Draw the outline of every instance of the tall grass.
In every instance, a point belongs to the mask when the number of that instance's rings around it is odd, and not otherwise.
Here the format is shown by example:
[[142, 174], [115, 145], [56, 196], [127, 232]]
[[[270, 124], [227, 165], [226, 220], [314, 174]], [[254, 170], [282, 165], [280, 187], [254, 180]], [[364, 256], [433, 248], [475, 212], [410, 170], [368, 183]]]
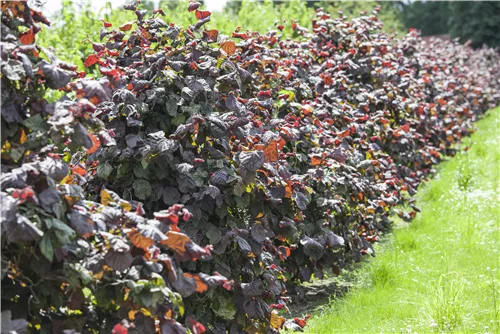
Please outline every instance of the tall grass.
[[432, 295], [427, 306], [428, 310], [433, 322], [429, 326], [434, 327], [441, 331], [448, 331], [459, 327], [468, 315], [466, 312], [466, 305], [467, 301], [463, 299], [464, 292], [466, 288], [467, 281], [462, 277], [455, 273], [450, 273], [446, 274], [443, 274], [439, 277], [438, 281], [432, 284]]

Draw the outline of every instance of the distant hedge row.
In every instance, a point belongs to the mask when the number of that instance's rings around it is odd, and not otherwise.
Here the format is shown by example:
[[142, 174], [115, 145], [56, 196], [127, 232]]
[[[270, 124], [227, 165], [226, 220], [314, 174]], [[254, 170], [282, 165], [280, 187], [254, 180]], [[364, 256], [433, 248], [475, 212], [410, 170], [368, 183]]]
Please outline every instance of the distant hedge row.
[[[297, 330], [305, 326], [306, 318], [286, 319], [288, 303], [296, 301], [301, 291], [294, 284], [323, 276], [327, 269], [336, 274], [347, 264], [373, 252], [371, 245], [390, 224], [388, 217], [396, 204], [404, 203], [443, 155], [454, 155], [454, 144], [472, 131], [472, 122], [500, 100], [500, 56], [493, 49], [474, 50], [452, 42], [422, 42], [414, 30], [400, 41], [379, 32], [382, 24], [377, 17], [378, 10], [350, 21], [318, 11], [309, 30], [292, 21], [297, 39], [281, 39], [282, 25], [264, 35], [238, 28], [230, 37], [220, 35], [216, 29], [204, 29], [212, 14], [191, 1], [188, 10], [199, 20], [187, 29], [163, 21], [161, 8], [150, 14], [132, 4], [125, 7], [138, 17], [117, 27], [104, 21], [100, 41], [91, 41], [94, 52], [86, 57], [85, 66], [97, 67], [102, 76], [93, 80], [34, 43], [39, 23], [49, 24], [42, 14], [30, 9], [25, 1], [2, 2], [2, 185], [2, 330], [49, 333], [272, 333], [284, 328]], [[68, 93], [58, 101], [50, 104], [43, 97], [54, 88]], [[410, 212], [397, 212], [410, 221], [419, 209], [412, 206]]]

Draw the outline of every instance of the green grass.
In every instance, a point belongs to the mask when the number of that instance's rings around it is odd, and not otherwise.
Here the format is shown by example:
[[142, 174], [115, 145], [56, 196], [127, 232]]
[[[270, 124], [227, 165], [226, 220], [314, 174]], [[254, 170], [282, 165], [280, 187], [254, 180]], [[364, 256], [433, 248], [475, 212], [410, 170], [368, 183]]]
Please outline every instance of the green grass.
[[470, 146], [468, 152], [463, 152], [438, 167], [438, 173], [431, 181], [420, 188], [417, 203], [422, 211], [408, 227], [396, 228], [386, 243], [378, 247], [377, 257], [357, 271], [357, 284], [345, 297], [332, 300], [329, 305], [318, 310], [305, 329], [306, 333], [500, 333], [500, 272], [499, 268], [500, 216], [499, 199], [500, 133], [499, 106], [477, 124], [477, 131], [472, 137], [465, 140], [462, 146]]

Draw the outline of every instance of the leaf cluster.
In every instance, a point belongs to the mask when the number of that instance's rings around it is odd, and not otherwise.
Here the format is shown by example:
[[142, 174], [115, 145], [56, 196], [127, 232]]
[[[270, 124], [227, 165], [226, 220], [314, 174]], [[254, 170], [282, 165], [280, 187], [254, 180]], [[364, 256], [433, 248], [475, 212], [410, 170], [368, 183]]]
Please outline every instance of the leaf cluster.
[[[182, 263], [210, 260], [210, 247], [201, 247], [179, 229], [178, 222], [192, 219], [192, 214], [182, 205], [176, 204], [155, 213], [153, 218], [145, 218], [141, 202], [124, 200], [112, 191], [101, 188], [99, 202], [90, 201], [82, 186], [86, 184], [89, 174], [80, 159], [101, 147], [109, 147], [117, 144], [97, 116], [95, 103], [110, 99], [112, 91], [108, 80], [74, 79], [82, 77], [75, 66], [61, 61], [49, 51], [34, 44], [40, 23], [50, 24], [44, 16], [21, 1], [2, 2], [2, 40], [1, 44], [2, 68], [2, 114], [1, 237], [2, 317], [2, 332], [83, 333], [111, 332], [122, 333], [186, 332], [187, 328], [196, 333], [204, 332], [204, 326], [191, 315], [186, 318], [182, 297], [219, 288], [227, 291], [233, 283], [218, 273], [211, 275], [193, 270], [183, 272]], [[46, 91], [60, 89], [65, 96], [51, 104], [44, 98]], [[107, 172], [98, 167], [99, 175]], [[43, 52], [50, 62], [40, 57]], [[183, 316], [183, 324], [175, 321]]]

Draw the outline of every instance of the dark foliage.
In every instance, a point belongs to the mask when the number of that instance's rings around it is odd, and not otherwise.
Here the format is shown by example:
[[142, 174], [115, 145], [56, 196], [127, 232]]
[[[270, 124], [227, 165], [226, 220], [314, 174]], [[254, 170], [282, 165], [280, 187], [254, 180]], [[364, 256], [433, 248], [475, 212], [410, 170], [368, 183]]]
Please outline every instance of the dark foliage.
[[[50, 56], [51, 62], [39, 59], [37, 46], [20, 46], [17, 31], [11, 30], [2, 41], [2, 227], [2, 287], [22, 297], [5, 296], [2, 305], [13, 326], [39, 323], [55, 333], [65, 328], [86, 332], [114, 329], [115, 333], [129, 332], [196, 333], [270, 333], [283, 328], [302, 329], [306, 319], [284, 319], [288, 291], [299, 297], [301, 289], [295, 283], [323, 277], [325, 269], [337, 273], [348, 263], [374, 253], [371, 245], [390, 224], [388, 217], [397, 203], [405, 203], [444, 155], [454, 155], [454, 144], [472, 131], [472, 121], [499, 102], [500, 55], [491, 49], [474, 50], [450, 41], [428, 45], [413, 31], [401, 41], [381, 34], [377, 11], [356, 19], [332, 18], [318, 9], [311, 31], [293, 22], [296, 40], [283, 40], [278, 29], [262, 35], [237, 29], [230, 38], [206, 27], [211, 15], [196, 3], [188, 4], [196, 23], [187, 29], [163, 21], [159, 11], [150, 16], [134, 5], [127, 5], [139, 18], [116, 29], [106, 24], [86, 64], [99, 67], [101, 79], [79, 78], [71, 67]], [[11, 2], [2, 7], [5, 30], [21, 22], [31, 29], [25, 3]], [[71, 95], [49, 105], [43, 98], [43, 89], [63, 89]], [[398, 212], [404, 219], [411, 220], [417, 212]]]
[[[114, 192], [104, 189], [100, 193], [100, 203], [89, 201], [82, 188], [90, 174], [80, 160], [86, 152], [91, 153], [98, 147], [115, 145], [114, 139], [95, 116], [97, 104], [112, 97], [109, 82], [105, 79], [97, 81], [84, 79], [68, 84], [79, 75], [72, 65], [63, 63], [48, 51], [33, 44], [39, 23], [49, 24], [45, 17], [29, 8], [25, 1], [2, 2], [2, 39], [1, 46], [2, 68], [2, 168], [1, 185], [2, 219], [1, 224], [2, 240], [2, 332], [15, 333], [94, 333], [153, 333], [157, 327], [162, 333], [172, 333], [172, 327], [182, 333], [188, 328], [201, 334], [203, 326], [191, 316], [181, 324], [175, 319], [184, 316], [182, 297], [217, 288], [230, 289], [232, 283], [219, 274], [209, 275], [195, 271], [183, 272], [180, 264], [211, 259], [210, 248], [200, 247], [177, 227], [178, 221], [188, 221], [193, 215], [182, 205], [176, 204], [154, 214], [154, 218], [145, 218], [141, 203], [124, 201]], [[55, 103], [48, 103], [43, 97], [46, 91], [57, 88], [70, 93], [72, 88], [78, 91], [76, 100], [69, 94]], [[107, 174], [107, 167], [98, 166], [97, 175]], [[18, 26], [28, 28], [27, 32], [19, 33]], [[50, 62], [40, 58], [42, 52]]]

